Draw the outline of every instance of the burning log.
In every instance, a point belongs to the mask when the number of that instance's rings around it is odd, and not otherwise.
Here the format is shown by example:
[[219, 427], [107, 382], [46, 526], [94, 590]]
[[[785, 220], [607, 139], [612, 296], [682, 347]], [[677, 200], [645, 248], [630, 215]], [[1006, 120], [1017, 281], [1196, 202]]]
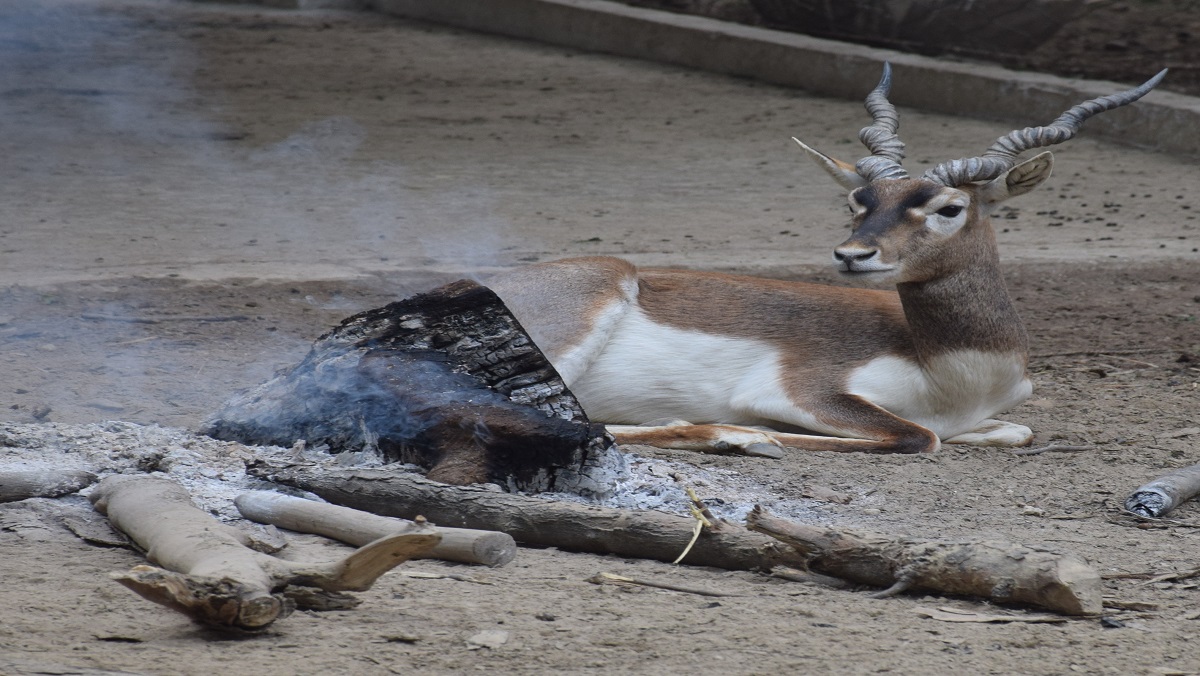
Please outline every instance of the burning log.
[[1157, 518], [1162, 517], [1180, 505], [1200, 494], [1200, 463], [1175, 470], [1140, 487], [1127, 498], [1124, 503], [1125, 509], [1138, 515]]
[[461, 281], [347, 319], [319, 339], [302, 363], [265, 384], [234, 398], [200, 429], [207, 436], [253, 444], [289, 446], [302, 439], [311, 447], [327, 445], [333, 452], [375, 450], [387, 461], [412, 462], [428, 468], [430, 479], [457, 484], [493, 482], [521, 491], [557, 490], [615, 451], [602, 426], [591, 424], [554, 369], [493, 291], [472, 282]]
[[[660, 512], [620, 510], [497, 492], [475, 487], [455, 487], [415, 477], [400, 476], [385, 470], [345, 470], [296, 466], [274, 467], [261, 464], [248, 470], [252, 475], [312, 492], [329, 502], [392, 517], [414, 518], [420, 514], [436, 525], [508, 532], [519, 544], [553, 546], [563, 550], [673, 561], [688, 547], [696, 520]], [[768, 569], [776, 565], [799, 565], [804, 557], [767, 537], [747, 531], [739, 525], [719, 521], [717, 528], [704, 531], [682, 562], [735, 570]]]
[[913, 589], [983, 597], [1002, 603], [1033, 605], [1069, 615], [1090, 615], [1102, 612], [1101, 578], [1097, 572], [1077, 556], [995, 541], [962, 541], [926, 540], [810, 526], [772, 516], [759, 506], [746, 517], [748, 528], [771, 536], [792, 546], [807, 559], [807, 566], [814, 570], [858, 583], [887, 588], [875, 594], [879, 599]]
[[94, 474], [81, 470], [37, 470], [17, 471], [0, 471], [0, 503], [17, 501], [35, 497], [53, 498], [77, 492], [95, 482], [97, 478]]
[[[267, 491], [254, 491], [241, 494], [234, 500], [238, 510], [247, 519], [295, 531], [322, 535], [356, 546], [360, 546], [389, 535], [423, 529], [423, 525], [411, 521], [382, 516], [347, 507], [294, 497]], [[501, 532], [442, 527], [437, 530], [442, 540], [430, 550], [413, 558], [428, 558], [498, 567], [507, 564], [515, 558], [517, 551], [515, 542], [511, 536]]]
[[436, 546], [440, 536], [432, 529], [416, 529], [375, 541], [334, 563], [304, 564], [281, 560], [250, 549], [248, 536], [223, 524], [193, 505], [185, 488], [170, 480], [142, 475], [114, 475], [102, 480], [90, 497], [95, 507], [145, 551], [148, 559], [168, 570], [139, 565], [127, 573], [114, 575], [114, 579], [145, 598], [178, 611], [202, 623], [225, 628], [260, 630], [290, 613], [294, 603], [284, 594], [289, 585], [315, 587], [326, 592], [367, 590], [379, 576], [403, 562]]

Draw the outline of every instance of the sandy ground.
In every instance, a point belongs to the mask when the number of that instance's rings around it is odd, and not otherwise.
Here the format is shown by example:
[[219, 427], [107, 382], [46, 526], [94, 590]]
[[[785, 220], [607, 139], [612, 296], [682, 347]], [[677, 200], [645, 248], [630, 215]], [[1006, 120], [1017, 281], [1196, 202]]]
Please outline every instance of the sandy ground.
[[[301, 356], [312, 339], [341, 318], [446, 280], [570, 254], [615, 253], [640, 262], [836, 282], [824, 263], [846, 228], [844, 198], [822, 173], [806, 165], [788, 137], [795, 135], [831, 153], [856, 158], [861, 106], [749, 82], [359, 14], [296, 12], [162, 2], [53, 2], [0, 5], [0, 157], [0, 359], [6, 374], [0, 421], [76, 424], [115, 420], [190, 429], [236, 389], [256, 384]], [[492, 672], [771, 673], [783, 671], [857, 673], [1200, 673], [1196, 583], [1115, 579], [1105, 582], [1111, 600], [1145, 605], [1063, 624], [950, 624], [920, 617], [917, 607], [991, 608], [970, 600], [913, 596], [884, 600], [750, 574], [527, 548], [506, 568], [480, 571], [424, 560], [401, 570], [466, 573], [493, 584], [387, 575], [353, 612], [293, 615], [259, 638], [232, 641], [134, 596], [106, 576], [142, 561], [134, 552], [90, 546], [56, 525], [36, 526], [37, 504], [0, 509], [0, 567], [6, 574], [0, 637], [0, 673], [429, 673]], [[1198, 461], [1200, 246], [1195, 195], [1200, 167], [1169, 156], [1089, 140], [1085, 135], [1058, 151], [1055, 179], [1002, 213], [997, 225], [1010, 283], [1033, 336], [1035, 397], [1006, 417], [1033, 427], [1039, 445], [1061, 440], [1092, 450], [1021, 457], [999, 450], [952, 448], [928, 457], [798, 454], [774, 461], [636, 449], [651, 458], [701, 464], [755, 481], [788, 500], [813, 483], [855, 496], [848, 505], [813, 504], [823, 522], [930, 536], [982, 535], [1073, 550], [1106, 574], [1194, 570], [1200, 507], [1184, 506], [1173, 525], [1140, 529], [1113, 511], [1128, 491], [1167, 469]], [[903, 111], [903, 130], [913, 167], [977, 152], [1012, 126]], [[674, 592], [596, 586], [584, 580], [601, 571], [682, 582], [735, 595], [716, 599]], [[467, 640], [488, 628], [507, 632], [505, 643], [482, 649]]]

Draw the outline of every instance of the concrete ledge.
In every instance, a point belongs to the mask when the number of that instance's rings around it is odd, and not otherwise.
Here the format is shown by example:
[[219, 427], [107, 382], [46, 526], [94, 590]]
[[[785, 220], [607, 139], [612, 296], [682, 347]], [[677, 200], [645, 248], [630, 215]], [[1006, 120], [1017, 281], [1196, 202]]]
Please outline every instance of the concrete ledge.
[[[896, 68], [892, 99], [895, 104], [940, 113], [1008, 121], [1021, 127], [1048, 123], [1068, 108], [1084, 100], [1126, 89], [1128, 85], [1013, 71], [994, 66], [954, 62], [696, 17], [638, 8], [604, 0], [367, 0], [366, 7], [388, 14], [584, 50], [656, 61], [724, 74], [747, 77], [837, 98], [860, 100], [879, 77], [882, 62], [891, 61]], [[1156, 90], [1135, 105], [1109, 112], [1087, 122], [1088, 133], [1151, 149], [1183, 155], [1200, 154], [1200, 98]]]

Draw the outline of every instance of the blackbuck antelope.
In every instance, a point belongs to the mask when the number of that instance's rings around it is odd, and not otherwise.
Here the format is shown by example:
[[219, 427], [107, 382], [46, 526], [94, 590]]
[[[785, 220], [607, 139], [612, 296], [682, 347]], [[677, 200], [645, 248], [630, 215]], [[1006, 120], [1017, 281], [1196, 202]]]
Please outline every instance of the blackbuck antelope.
[[1051, 176], [1052, 156], [1048, 151], [1018, 162], [1023, 151], [1068, 141], [1089, 116], [1138, 100], [1160, 82], [1165, 70], [1138, 88], [1076, 105], [1047, 126], [1014, 131], [1000, 138], [979, 157], [947, 161], [914, 178], [901, 166], [904, 145], [897, 136], [898, 116], [889, 101], [890, 67], [885, 65], [883, 78], [865, 101], [874, 122], [859, 133], [870, 154], [852, 166], [796, 142], [849, 193], [853, 233], [834, 249], [834, 261], [843, 275], [895, 283], [895, 292], [669, 269], [642, 269], [615, 257], [584, 257], [532, 265], [507, 272], [489, 282], [544, 351], [593, 420], [605, 423], [619, 442], [698, 450], [725, 450], [778, 457], [783, 446], [815, 451], [932, 452], [944, 442], [999, 446], [1024, 446], [1033, 439], [1029, 427], [992, 419], [1030, 396], [1027, 335], [1002, 279], [989, 212], [1002, 201], [1029, 192]]

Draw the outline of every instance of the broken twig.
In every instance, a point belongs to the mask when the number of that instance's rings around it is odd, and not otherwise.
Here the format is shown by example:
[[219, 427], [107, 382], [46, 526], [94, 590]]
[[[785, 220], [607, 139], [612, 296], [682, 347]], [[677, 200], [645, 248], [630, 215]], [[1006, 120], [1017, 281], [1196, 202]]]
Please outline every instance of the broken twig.
[[1028, 449], [1020, 449], [1013, 451], [1013, 455], [1022, 456], [1028, 456], [1037, 455], [1048, 452], [1083, 452], [1095, 450], [1093, 446], [1085, 445], [1052, 444], [1046, 446]]
[[963, 623], [1061, 623], [1067, 620], [1061, 616], [1045, 614], [1033, 614], [1017, 615], [986, 613], [962, 610], [949, 607], [933, 608], [920, 607], [913, 609], [921, 616], [940, 621]]
[[1145, 584], [1151, 584], [1163, 582], [1172, 582], [1200, 577], [1200, 568], [1196, 568], [1188, 571], [1182, 571], [1157, 575], [1146, 580]]
[[79, 315], [81, 319], [93, 321], [110, 321], [145, 324], [158, 324], [166, 322], [222, 322], [247, 321], [251, 317], [244, 315], [194, 316], [167, 315], [155, 317], [106, 315], [86, 313]]
[[731, 594], [684, 586], [632, 578], [610, 573], [600, 573], [586, 580], [594, 584], [613, 584], [642, 586], [698, 595], [714, 597], [725, 597], [736, 596], [735, 594]]
[[1058, 357], [1065, 357], [1088, 356], [1092, 357], [1103, 356], [1117, 356], [1164, 353], [1164, 350], [1157, 348], [1141, 348], [1139, 349], [1107, 350], [1103, 351], [1090, 350], [1058, 352], [1052, 353], [1044, 353], [1031, 355], [1031, 359], [1038, 359]]
[[852, 584], [840, 578], [784, 566], [778, 566], [771, 571], [772, 576], [795, 582], [808, 583], [836, 589], [845, 589], [850, 588]]
[[457, 581], [490, 586], [496, 584], [490, 581], [465, 575], [448, 573], [435, 573], [419, 571], [402, 571], [399, 575], [412, 579], [447, 579]]

